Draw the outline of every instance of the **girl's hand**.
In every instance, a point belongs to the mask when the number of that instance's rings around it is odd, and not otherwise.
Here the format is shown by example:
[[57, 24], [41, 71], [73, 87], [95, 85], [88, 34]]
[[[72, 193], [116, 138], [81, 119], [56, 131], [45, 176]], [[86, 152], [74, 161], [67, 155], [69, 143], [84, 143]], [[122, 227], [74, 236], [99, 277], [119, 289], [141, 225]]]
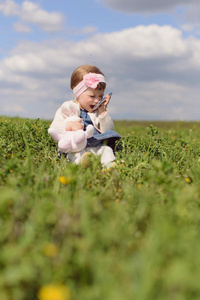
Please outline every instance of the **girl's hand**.
[[106, 114], [105, 113], [107, 109], [107, 105], [109, 104], [111, 98], [112, 97], [107, 94], [105, 97], [106, 100], [100, 105], [102, 106], [99, 106], [98, 110], [100, 115]]
[[66, 131], [76, 131], [82, 129], [84, 129], [84, 126], [82, 122], [81, 124], [82, 120], [81, 117], [79, 120], [75, 121], [71, 121], [67, 122], [66, 127]]

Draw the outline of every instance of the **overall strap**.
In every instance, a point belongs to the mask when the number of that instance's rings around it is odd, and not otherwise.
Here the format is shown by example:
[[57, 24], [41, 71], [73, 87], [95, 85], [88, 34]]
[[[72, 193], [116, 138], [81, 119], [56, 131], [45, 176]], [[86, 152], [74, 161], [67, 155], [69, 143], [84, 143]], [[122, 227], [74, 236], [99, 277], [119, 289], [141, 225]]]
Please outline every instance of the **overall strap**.
[[84, 130], [86, 130], [86, 128], [89, 124], [93, 125], [93, 123], [91, 119], [86, 110], [82, 109], [80, 111], [80, 118], [82, 118], [84, 125]]

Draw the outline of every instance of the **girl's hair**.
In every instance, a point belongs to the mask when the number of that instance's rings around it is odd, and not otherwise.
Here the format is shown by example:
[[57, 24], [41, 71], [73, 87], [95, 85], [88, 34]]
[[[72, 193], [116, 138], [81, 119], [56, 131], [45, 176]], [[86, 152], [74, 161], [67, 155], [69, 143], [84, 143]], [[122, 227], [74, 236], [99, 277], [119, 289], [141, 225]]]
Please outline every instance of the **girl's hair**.
[[[104, 76], [104, 75], [100, 70], [100, 69], [94, 66], [90, 65], [83, 65], [74, 70], [73, 74], [72, 72], [71, 81], [71, 87], [72, 91], [83, 79], [83, 76], [88, 73], [92, 73], [101, 74]], [[106, 83], [100, 82], [97, 87], [96, 89], [101, 90], [101, 89], [105, 90], [106, 86]]]

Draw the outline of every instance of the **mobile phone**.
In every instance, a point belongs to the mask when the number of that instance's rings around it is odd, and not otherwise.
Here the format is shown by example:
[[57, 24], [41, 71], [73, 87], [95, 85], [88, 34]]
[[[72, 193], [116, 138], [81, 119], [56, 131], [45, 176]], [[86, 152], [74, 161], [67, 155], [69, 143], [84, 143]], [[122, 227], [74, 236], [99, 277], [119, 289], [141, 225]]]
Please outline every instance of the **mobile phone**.
[[[95, 110], [104, 102], [106, 102], [104, 101], [106, 100], [104, 96], [94, 107], [93, 110]], [[111, 98], [112, 94], [112, 93], [110, 93], [109, 95]]]

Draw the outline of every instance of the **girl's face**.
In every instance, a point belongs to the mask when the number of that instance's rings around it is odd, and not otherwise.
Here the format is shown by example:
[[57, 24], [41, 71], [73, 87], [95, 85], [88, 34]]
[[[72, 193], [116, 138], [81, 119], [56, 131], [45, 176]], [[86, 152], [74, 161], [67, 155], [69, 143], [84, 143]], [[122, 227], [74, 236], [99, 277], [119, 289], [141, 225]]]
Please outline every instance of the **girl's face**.
[[102, 99], [104, 94], [104, 90], [102, 89], [100, 90], [89, 88], [84, 92], [77, 98], [77, 102], [79, 103], [80, 107], [81, 108], [89, 112], [93, 112], [93, 109], [96, 104]]

